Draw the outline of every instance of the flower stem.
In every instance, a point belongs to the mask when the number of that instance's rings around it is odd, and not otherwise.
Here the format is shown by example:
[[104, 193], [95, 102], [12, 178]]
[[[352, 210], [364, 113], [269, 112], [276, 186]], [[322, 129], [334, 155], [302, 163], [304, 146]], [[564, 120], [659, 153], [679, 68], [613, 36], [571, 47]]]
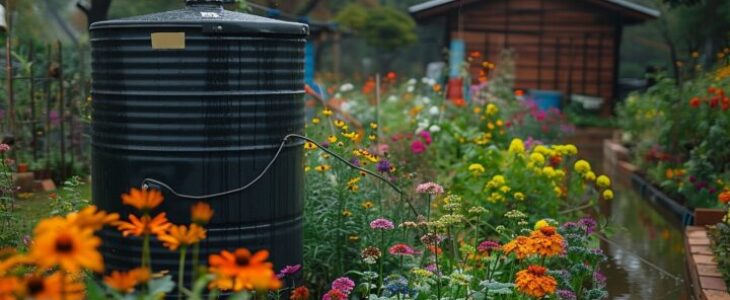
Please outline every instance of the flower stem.
[[141, 267], [143, 268], [147, 268], [151, 270], [150, 261], [149, 262], [150, 252], [150, 236], [149, 234], [145, 234], [143, 240], [143, 245], [141, 263]]
[[184, 288], [184, 280], [185, 264], [185, 260], [187, 247], [185, 246], [181, 246], [180, 251], [179, 267], [178, 272], [178, 288], [177, 286], [178, 294], [178, 299], [182, 299], [182, 291]]
[[192, 266], [193, 276], [191, 280], [191, 284], [192, 284], [198, 279], [199, 275], [200, 275], [198, 271], [199, 267], [199, 261], [200, 243], [196, 243], [193, 247], [192, 256]]
[[383, 275], [383, 262], [385, 254], [385, 239], [384, 234], [385, 236], [385, 231], [380, 229], [381, 233], [381, 237], [380, 241], [381, 249], [381, 256], [379, 260], [379, 277], [378, 292], [379, 296], [382, 291], [384, 273]]

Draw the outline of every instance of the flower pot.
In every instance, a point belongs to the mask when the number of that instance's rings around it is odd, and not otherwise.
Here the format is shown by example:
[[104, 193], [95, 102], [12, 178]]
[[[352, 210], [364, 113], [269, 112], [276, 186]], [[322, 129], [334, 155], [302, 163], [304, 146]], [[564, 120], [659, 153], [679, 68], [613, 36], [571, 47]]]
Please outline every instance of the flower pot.
[[18, 163], [17, 168], [17, 172], [19, 173], [23, 173], [28, 172], [28, 164], [26, 163]]

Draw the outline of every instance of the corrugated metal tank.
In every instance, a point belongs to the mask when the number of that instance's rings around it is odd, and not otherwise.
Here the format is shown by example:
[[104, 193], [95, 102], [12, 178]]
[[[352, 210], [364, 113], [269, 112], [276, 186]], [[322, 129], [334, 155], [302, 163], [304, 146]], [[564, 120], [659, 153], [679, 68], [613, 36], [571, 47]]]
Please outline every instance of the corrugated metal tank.
[[[269, 163], [286, 134], [302, 133], [304, 125], [303, 84], [305, 39], [308, 33], [307, 25], [276, 20], [224, 10], [220, 1], [188, 1], [185, 9], [125, 19], [96, 22], [91, 27], [93, 85], [92, 144], [92, 190], [94, 203], [104, 210], [120, 213], [123, 218], [135, 211], [121, 203], [120, 194], [139, 186], [145, 178], [154, 178], [166, 183], [179, 192], [190, 195], [204, 195], [237, 188], [250, 182]], [[271, 258], [277, 267], [302, 263], [303, 166], [302, 141], [296, 140], [285, 145], [277, 161], [260, 181], [247, 190], [222, 197], [207, 199], [215, 211], [206, 239], [201, 245], [201, 260], [220, 250], [242, 247], [271, 250]], [[102, 251], [108, 269], [127, 269], [140, 264], [141, 241], [124, 239], [114, 229], [105, 229], [101, 234], [103, 241]], [[165, 211], [172, 223], [190, 224], [190, 208], [197, 200], [176, 196], [161, 188], [166, 199], [158, 211]], [[152, 241], [152, 265], [154, 269], [176, 271], [177, 255]]]

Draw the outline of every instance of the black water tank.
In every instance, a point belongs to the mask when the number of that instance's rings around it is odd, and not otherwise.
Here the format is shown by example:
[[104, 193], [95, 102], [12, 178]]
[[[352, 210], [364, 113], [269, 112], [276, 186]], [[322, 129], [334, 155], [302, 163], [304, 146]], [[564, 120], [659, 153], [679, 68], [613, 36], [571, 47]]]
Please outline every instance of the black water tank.
[[[308, 27], [303, 24], [281, 21], [223, 10], [221, 1], [189, 1], [185, 9], [125, 19], [92, 23], [91, 33], [93, 85], [92, 144], [92, 190], [94, 203], [104, 210], [118, 212], [125, 218], [134, 211], [121, 203], [120, 195], [133, 187], [139, 187], [144, 178], [154, 178], [167, 183], [179, 192], [190, 195], [210, 194], [240, 187], [255, 178], [271, 159], [285, 134], [302, 132], [304, 124], [303, 86], [304, 48]], [[276, 267], [301, 263], [302, 257], [303, 169], [302, 141], [294, 140], [286, 144], [278, 160], [260, 181], [245, 191], [222, 197], [207, 199], [215, 211], [206, 239], [201, 245], [201, 260], [220, 250], [246, 247], [253, 250], [269, 249]], [[102, 251], [108, 269], [127, 269], [140, 264], [141, 241], [122, 238], [115, 230], [107, 229], [102, 232]], [[159, 211], [165, 211], [173, 224], [190, 223], [190, 207], [197, 201], [175, 196], [163, 188], [166, 199]], [[152, 263], [155, 270], [177, 271], [177, 255], [153, 241]]]

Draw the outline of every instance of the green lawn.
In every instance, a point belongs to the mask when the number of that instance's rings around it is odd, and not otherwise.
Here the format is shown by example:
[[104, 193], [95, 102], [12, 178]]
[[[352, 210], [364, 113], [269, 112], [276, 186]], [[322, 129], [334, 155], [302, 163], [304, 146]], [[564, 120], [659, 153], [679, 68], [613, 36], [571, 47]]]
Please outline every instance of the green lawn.
[[[25, 199], [18, 199], [16, 203], [16, 212], [19, 221], [17, 225], [23, 235], [31, 235], [32, 229], [39, 220], [50, 215], [53, 208], [47, 192], [37, 192], [32, 197]], [[79, 193], [83, 199], [91, 199], [91, 188], [90, 184], [85, 183], [78, 186]], [[59, 186], [55, 192], [59, 193], [62, 198], [69, 193]]]

